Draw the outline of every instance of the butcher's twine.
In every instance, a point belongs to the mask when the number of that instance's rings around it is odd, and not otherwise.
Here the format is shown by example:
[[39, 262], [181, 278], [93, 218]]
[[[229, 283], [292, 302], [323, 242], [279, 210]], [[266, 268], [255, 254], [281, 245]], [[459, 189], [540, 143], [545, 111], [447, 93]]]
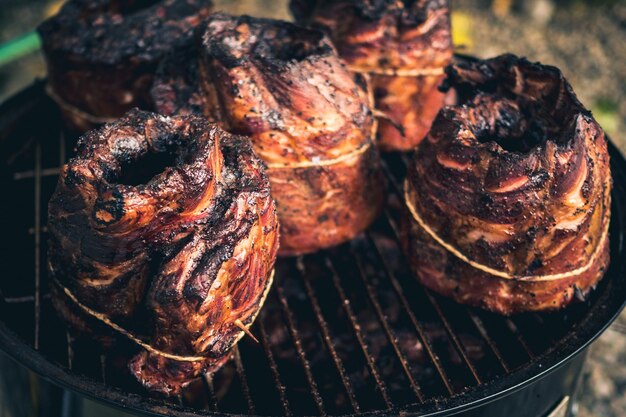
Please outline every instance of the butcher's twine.
[[45, 91], [48, 96], [59, 105], [62, 109], [67, 111], [71, 113], [79, 118], [84, 120], [94, 125], [97, 125], [114, 122], [117, 119], [113, 117], [104, 117], [96, 116], [86, 112], [71, 104], [66, 101], [57, 94], [50, 85], [46, 85]]
[[[608, 237], [610, 212], [610, 205], [606, 206], [607, 213], [603, 218], [603, 231], [594, 251], [589, 260], [585, 265], [571, 271], [561, 273], [545, 275], [517, 276], [492, 268], [488, 266], [472, 260], [455, 247], [448, 243], [435, 232], [424, 220], [417, 211], [410, 198], [409, 193], [409, 184], [407, 179], [404, 185], [404, 196], [406, 205], [415, 221], [420, 225], [425, 232], [441, 246], [456, 257], [474, 268], [495, 276], [507, 279], [511, 279], [529, 281], [544, 281], [555, 280], [579, 275], [587, 271], [595, 262], [597, 258], [601, 255], [605, 242]], [[610, 184], [605, 189], [605, 193], [610, 192]]]
[[[353, 151], [347, 153], [331, 159], [323, 160], [308, 160], [295, 162], [275, 163], [266, 163], [266, 166], [270, 169], [289, 169], [310, 168], [328, 166], [332, 166], [351, 159], [364, 153], [371, 147], [374, 140], [376, 140], [376, 135], [378, 127], [378, 121], [375, 114], [373, 114], [374, 118], [373, 118], [370, 136], [367, 141]], [[370, 86], [370, 80], [367, 74], [363, 74], [366, 84], [366, 91], [368, 104], [371, 109], [374, 109], [374, 98], [372, 89]]]
[[270, 169], [291, 169], [308, 168], [328, 166], [332, 166], [353, 158], [367, 151], [371, 146], [372, 142], [369, 140], [358, 148], [350, 152], [328, 160], [308, 160], [295, 162], [275, 163], [266, 163], [266, 166]]
[[369, 68], [353, 65], [349, 65], [348, 67], [350, 71], [362, 74], [394, 76], [401, 77], [411, 77], [432, 76], [441, 75], [445, 73], [444, 67], [432, 68], [408, 68], [404, 69], [400, 68]]
[[[184, 362], [194, 362], [208, 360], [207, 356], [185, 356], [173, 354], [156, 349], [133, 334], [111, 320], [104, 314], [100, 313], [81, 303], [74, 294], [57, 280], [55, 280], [55, 284], [61, 288], [69, 299], [81, 309], [85, 313], [101, 322], [126, 337], [130, 340], [150, 353], [172, 360]], [[259, 306], [263, 305], [273, 281], [275, 270], [272, 271], [266, 285], [260, 301]], [[237, 343], [248, 331], [241, 330], [235, 339], [233, 345]], [[260, 310], [260, 308], [251, 316], [250, 323], [247, 328], [251, 326]]]
[[[290, 169], [307, 168], [329, 166], [335, 165], [355, 157], [366, 152], [371, 146], [374, 135], [365, 144], [350, 152], [331, 159], [314, 161], [310, 160], [293, 162], [279, 163], [265, 163], [269, 169]], [[99, 117], [89, 114], [69, 103], [56, 94], [50, 86], [46, 86], [46, 93], [63, 109], [92, 124], [97, 125], [114, 122], [117, 119], [106, 117]], [[376, 119], [374, 119], [372, 131], [376, 132]]]

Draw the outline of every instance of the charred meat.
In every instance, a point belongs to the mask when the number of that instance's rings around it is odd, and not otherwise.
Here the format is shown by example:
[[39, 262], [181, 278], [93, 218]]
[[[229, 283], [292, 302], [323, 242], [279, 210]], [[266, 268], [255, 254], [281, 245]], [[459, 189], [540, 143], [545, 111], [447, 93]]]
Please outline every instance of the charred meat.
[[446, 98], [437, 88], [444, 77], [443, 69], [451, 61], [452, 49], [448, 0], [382, 0], [378, 1], [356, 0], [291, 0], [291, 9], [297, 21], [304, 24], [321, 28], [328, 33], [335, 44], [341, 57], [346, 60], [353, 71], [367, 75], [370, 79], [370, 86], [375, 96], [376, 109], [385, 114], [381, 120], [378, 135], [379, 145], [383, 150], [411, 150], [422, 140]]
[[175, 50], [192, 38], [194, 29], [211, 11], [211, 0], [70, 0], [61, 8], [60, 12], [40, 25], [39, 30], [47, 63], [50, 94], [60, 105], [70, 125], [82, 131], [87, 130], [99, 122], [120, 116], [134, 107], [151, 108], [149, 90], [158, 62], [169, 52]]
[[[281, 224], [281, 239], [280, 254], [289, 255], [311, 252], [344, 242], [367, 227], [379, 212], [383, 199], [383, 186], [378, 153], [372, 142], [375, 121], [369, 109], [366, 91], [344, 66], [327, 38], [319, 31], [306, 29], [281, 21], [216, 14], [209, 19], [200, 41], [201, 47], [190, 59], [196, 59], [199, 70], [194, 80], [182, 71], [163, 71], [155, 85], [162, 85], [160, 91], [152, 90], [160, 112], [196, 110], [198, 99], [191, 92], [202, 90], [202, 112], [206, 117], [218, 120], [226, 130], [251, 137], [254, 149], [267, 165], [273, 195], [277, 202]], [[187, 88], [181, 80], [196, 83], [198, 87]]]
[[63, 167], [57, 188], [49, 204], [49, 264], [55, 308], [76, 330], [96, 334], [105, 328], [111, 335], [127, 337], [138, 345], [139, 351], [129, 364], [131, 372], [147, 389], [174, 395], [192, 379], [219, 366], [228, 359], [229, 351], [253, 322], [271, 285], [273, 267], [278, 244], [278, 227], [275, 209], [262, 162], [255, 156], [246, 138], [229, 134], [198, 116], [165, 117], [146, 112], [133, 110], [117, 122], [88, 133], [79, 140], [76, 157]]
[[213, 116], [207, 113], [209, 105], [205, 105], [209, 99], [200, 87], [198, 69], [197, 49], [192, 41], [190, 43], [166, 56], [158, 66], [150, 94], [156, 110], [159, 114], [171, 116], [172, 115], [204, 114], [210, 121], [214, 121]]
[[531, 63], [510, 54], [489, 60], [462, 62], [448, 68], [447, 86], [455, 90], [459, 99], [459, 105], [444, 107], [434, 122], [431, 130], [416, 152], [405, 185], [407, 209], [404, 245], [412, 267], [418, 278], [425, 286], [458, 301], [505, 314], [527, 311], [552, 310], [562, 308], [574, 300], [584, 298], [603, 276], [609, 262], [608, 228], [610, 216], [611, 177], [605, 136], [599, 125], [577, 99], [569, 84], [557, 68]]

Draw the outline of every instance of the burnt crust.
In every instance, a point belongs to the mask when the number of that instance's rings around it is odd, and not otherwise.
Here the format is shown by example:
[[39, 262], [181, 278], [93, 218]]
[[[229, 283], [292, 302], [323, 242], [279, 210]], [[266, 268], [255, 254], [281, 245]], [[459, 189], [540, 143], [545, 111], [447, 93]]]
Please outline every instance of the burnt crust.
[[[557, 68], [532, 63], [512, 55], [504, 55], [490, 60], [461, 62], [448, 68], [445, 88], [454, 89], [458, 97], [458, 105], [445, 107], [438, 115], [428, 135], [417, 150], [407, 176], [407, 205], [412, 213], [407, 213], [405, 248], [418, 278], [427, 286], [459, 301], [507, 314], [522, 311], [561, 308], [573, 300], [576, 294], [587, 294], [602, 277], [608, 263], [608, 232], [611, 180], [608, 152], [604, 132], [576, 97], [571, 87]], [[459, 253], [443, 247], [439, 238]]]
[[369, 98], [360, 83], [348, 72], [326, 37], [320, 31], [307, 29], [282, 21], [215, 13], [198, 33], [199, 51], [192, 51], [186, 59], [199, 59], [199, 73], [186, 79], [183, 87], [176, 81], [186, 77], [180, 69], [174, 76], [162, 77], [156, 83], [175, 93], [154, 98], [160, 111], [191, 108], [184, 91], [202, 91], [202, 114], [219, 122], [229, 131], [250, 136], [255, 150], [267, 165], [273, 193], [279, 207], [281, 219], [281, 255], [289, 255], [311, 252], [346, 241], [368, 226], [380, 210], [383, 199], [383, 183], [378, 153], [372, 142], [375, 122], [369, 109]]
[[[229, 134], [198, 116], [163, 117], [152, 113], [133, 110], [120, 120], [83, 136], [78, 143], [77, 154], [62, 170], [57, 188], [49, 204], [49, 268], [53, 284], [53, 302], [58, 312], [79, 331], [97, 333], [102, 331], [102, 320], [94, 324], [93, 314], [85, 314], [85, 306], [144, 340], [150, 340], [148, 350], [142, 348], [130, 364], [131, 373], [148, 389], [174, 395], [195, 377], [219, 366], [227, 359], [229, 350], [242, 335], [241, 326], [249, 326], [261, 307], [269, 286], [278, 243], [278, 226], [274, 204], [262, 163], [254, 154], [247, 139]], [[143, 183], [130, 182], [123, 172], [135, 166], [146, 167], [138, 159], [162, 153], [173, 155], [174, 160]], [[177, 357], [192, 357], [188, 361]]]
[[[208, 21], [202, 40], [203, 52], [213, 59], [219, 60], [222, 65], [229, 69], [240, 66], [244, 66], [248, 62], [258, 62], [269, 69], [277, 72], [294, 62], [308, 60], [314, 61], [326, 57], [333, 58], [335, 52], [328, 39], [320, 31], [303, 28], [284, 21], [252, 17], [247, 15], [235, 16], [224, 14], [217, 14]], [[249, 33], [241, 30], [246, 27]]]
[[149, 89], [158, 63], [168, 53], [186, 44], [193, 35], [193, 29], [210, 13], [212, 5], [211, 0], [167, 0], [163, 1], [145, 0], [124, 1], [116, 0], [72, 0], [63, 5], [59, 13], [42, 23], [38, 29], [41, 38], [48, 68], [49, 87], [52, 97], [58, 101], [72, 126], [84, 131], [92, 126], [91, 121], [106, 118], [118, 117], [134, 107], [151, 108]]
[[159, 114], [170, 116], [174, 115], [203, 114], [213, 122], [212, 116], [204, 113], [205, 103], [209, 99], [201, 89], [198, 77], [198, 58], [197, 49], [194, 43], [190, 43], [164, 58], [158, 67], [150, 94], [156, 110]]
[[281, 220], [281, 254], [290, 255], [311, 252], [346, 241], [367, 227], [378, 213], [383, 201], [383, 186], [377, 150], [371, 145], [375, 122], [368, 107], [368, 97], [347, 70], [327, 38], [319, 31], [306, 29], [286, 22], [242, 16], [236, 17], [220, 14], [209, 19], [202, 37], [200, 60], [202, 89], [213, 97], [211, 111], [230, 131], [250, 135], [255, 150], [267, 164], [273, 194], [277, 201]]

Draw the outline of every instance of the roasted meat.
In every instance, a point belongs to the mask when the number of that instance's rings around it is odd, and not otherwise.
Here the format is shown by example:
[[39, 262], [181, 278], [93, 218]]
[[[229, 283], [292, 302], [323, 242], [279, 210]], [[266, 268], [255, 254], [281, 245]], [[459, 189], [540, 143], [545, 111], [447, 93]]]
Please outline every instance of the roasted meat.
[[158, 66], [150, 94], [156, 110], [161, 115], [185, 115], [190, 114], [205, 115], [208, 120], [213, 121], [213, 116], [207, 113], [209, 107], [206, 103], [210, 100], [200, 87], [198, 71], [198, 64], [197, 49], [193, 41], [165, 57]]
[[379, 146], [384, 150], [411, 150], [422, 140], [446, 98], [437, 88], [444, 77], [443, 68], [451, 61], [452, 49], [448, 0], [381, 0], [377, 1], [359, 0], [291, 0], [291, 9], [298, 22], [325, 30], [330, 36], [337, 48], [340, 56], [347, 61], [353, 71], [367, 75], [370, 79], [370, 86], [374, 94], [376, 108], [385, 115], [380, 120], [378, 135]]
[[193, 30], [211, 11], [211, 0], [70, 0], [63, 6], [58, 14], [42, 23], [38, 29], [41, 36], [48, 69], [49, 93], [61, 107], [65, 117], [71, 126], [82, 131], [87, 130], [97, 124], [122, 115], [133, 107], [151, 108], [149, 90], [157, 65], [166, 54], [185, 44], [193, 35]]
[[[347, 70], [326, 37], [319, 31], [306, 29], [281, 21], [216, 14], [209, 19], [200, 41], [201, 47], [187, 58], [192, 62], [196, 59], [199, 70], [194, 81], [180, 65], [172, 65], [173, 71], [164, 70], [155, 85], [160, 87], [152, 92], [160, 112], [198, 110], [194, 103], [202, 102], [204, 116], [219, 121], [227, 131], [251, 136], [255, 150], [267, 165], [273, 195], [277, 202], [281, 224], [281, 255], [290, 255], [310, 252], [346, 241], [367, 227], [379, 212], [383, 199], [383, 186], [378, 153], [372, 142], [375, 123], [368, 105], [368, 98], [364, 89]], [[201, 99], [188, 92], [203, 91]], [[186, 87], [185, 82], [194, 83], [200, 87]]]
[[560, 309], [576, 299], [583, 299], [603, 276], [609, 262], [608, 228], [610, 216], [611, 177], [605, 136], [599, 125], [577, 99], [571, 87], [557, 68], [531, 63], [510, 54], [489, 60], [464, 62], [448, 67], [447, 87], [455, 89], [460, 104], [442, 109], [427, 136], [417, 150], [409, 169], [406, 184], [407, 217], [404, 228], [404, 246], [415, 274], [425, 286], [458, 301], [506, 314], [519, 312]]
[[217, 368], [228, 358], [230, 348], [243, 336], [259, 311], [270, 287], [278, 243], [277, 216], [262, 162], [254, 154], [247, 138], [229, 134], [198, 116], [165, 117], [134, 109], [118, 121], [86, 134], [79, 142], [76, 157], [63, 167], [57, 188], [49, 204], [49, 264], [55, 309], [79, 331], [97, 333], [102, 329], [136, 342], [140, 350], [129, 365], [133, 374], [147, 389], [174, 395], [194, 377]]

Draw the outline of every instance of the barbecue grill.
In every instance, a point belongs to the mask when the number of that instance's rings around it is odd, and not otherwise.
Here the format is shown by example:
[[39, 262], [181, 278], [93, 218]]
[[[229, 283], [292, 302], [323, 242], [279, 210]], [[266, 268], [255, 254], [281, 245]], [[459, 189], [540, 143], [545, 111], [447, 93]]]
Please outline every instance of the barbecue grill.
[[397, 224], [402, 202], [400, 187], [406, 168], [407, 156], [388, 153], [383, 160], [388, 179], [389, 198], [383, 213], [368, 231], [340, 247], [303, 257], [278, 260], [275, 284], [252, 331], [259, 343], [246, 336], [234, 350], [231, 360], [220, 370], [195, 381], [177, 398], [162, 398], [146, 392], [133, 380], [124, 366], [136, 347], [123, 339], [110, 350], [71, 335], [53, 311], [48, 293], [46, 227], [47, 202], [55, 187], [60, 165], [66, 160], [77, 138], [64, 130], [58, 109], [44, 94], [44, 83], [40, 81], [0, 106], [0, 179], [3, 187], [0, 292], [0, 347], [13, 358], [46, 379], [70, 391], [137, 414], [181, 416], [249, 414], [254, 415], [375, 415], [404, 414], [428, 416], [568, 416], [588, 346], [621, 311], [626, 299], [626, 258], [623, 239], [626, 232], [626, 162], [613, 145], [609, 145], [614, 182], [610, 236], [612, 262], [605, 278], [588, 300], [556, 313], [516, 315], [508, 318], [456, 304], [421, 287], [413, 277], [399, 248]]

